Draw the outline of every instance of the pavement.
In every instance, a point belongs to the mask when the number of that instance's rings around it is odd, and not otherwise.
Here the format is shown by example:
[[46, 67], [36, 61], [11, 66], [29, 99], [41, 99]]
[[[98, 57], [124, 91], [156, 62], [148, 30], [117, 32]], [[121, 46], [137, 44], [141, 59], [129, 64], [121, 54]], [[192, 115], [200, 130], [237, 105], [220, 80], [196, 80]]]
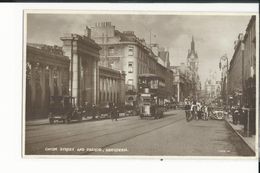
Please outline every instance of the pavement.
[[228, 116], [227, 116], [225, 120], [226, 120], [227, 123], [233, 130], [241, 139], [255, 154], [256, 152], [256, 147], [255, 145], [256, 139], [255, 135], [249, 136], [251, 137], [246, 137], [244, 133], [244, 126], [240, 124], [235, 125], [235, 124], [232, 123], [232, 116], [230, 115]]

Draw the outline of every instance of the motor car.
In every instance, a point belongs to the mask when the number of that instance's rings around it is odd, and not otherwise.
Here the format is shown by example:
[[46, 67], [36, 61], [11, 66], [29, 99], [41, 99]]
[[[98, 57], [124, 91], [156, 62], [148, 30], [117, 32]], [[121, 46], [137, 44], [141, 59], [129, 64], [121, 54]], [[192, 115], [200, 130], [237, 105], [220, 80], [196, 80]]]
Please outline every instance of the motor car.
[[52, 96], [51, 99], [51, 103], [50, 107], [51, 107], [48, 117], [50, 125], [51, 124], [62, 121], [61, 122], [69, 124], [70, 122], [75, 120], [78, 121], [82, 121], [83, 115], [82, 116], [82, 112], [75, 104], [75, 99], [74, 97], [64, 96]]
[[227, 114], [227, 112], [222, 109], [224, 108], [220, 107], [214, 107], [212, 113], [210, 114], [210, 118], [216, 120], [224, 120], [224, 119]]
[[111, 117], [112, 109], [110, 108], [110, 104], [107, 102], [103, 103], [102, 103], [98, 105], [97, 104], [96, 118], [99, 119], [109, 118]]
[[171, 103], [166, 103], [166, 105], [165, 105], [168, 110], [171, 109], [176, 109], [177, 107], [177, 103], [173, 102], [169, 102]]
[[182, 110], [186, 109], [185, 108], [185, 106], [184, 102], [179, 102], [177, 107]]
[[125, 115], [128, 116], [135, 116], [139, 114], [137, 107], [132, 105], [125, 105]]

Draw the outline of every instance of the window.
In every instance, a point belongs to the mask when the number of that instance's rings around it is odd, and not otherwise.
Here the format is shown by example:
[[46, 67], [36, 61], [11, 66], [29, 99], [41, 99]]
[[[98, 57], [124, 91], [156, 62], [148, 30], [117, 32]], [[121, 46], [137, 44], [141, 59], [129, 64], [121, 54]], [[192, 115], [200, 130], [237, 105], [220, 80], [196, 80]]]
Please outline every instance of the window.
[[133, 90], [133, 79], [128, 79], [127, 83], [128, 89], [129, 90]]
[[158, 89], [158, 80], [152, 80], [148, 83], [150, 83], [150, 88], [153, 89]]
[[133, 46], [129, 46], [128, 49], [128, 54], [129, 56], [133, 56], [134, 54], [134, 47]]
[[108, 55], [113, 55], [114, 53], [114, 47], [109, 47], [108, 50]]
[[128, 62], [128, 73], [133, 73], [133, 62]]

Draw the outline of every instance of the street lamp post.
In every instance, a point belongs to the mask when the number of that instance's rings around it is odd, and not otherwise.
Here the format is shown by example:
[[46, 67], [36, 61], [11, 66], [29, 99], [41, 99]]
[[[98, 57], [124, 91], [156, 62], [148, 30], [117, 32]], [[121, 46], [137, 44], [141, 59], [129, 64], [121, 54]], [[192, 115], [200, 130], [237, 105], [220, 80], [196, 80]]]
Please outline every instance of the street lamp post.
[[[228, 69], [228, 63], [229, 63], [227, 55], [226, 54], [224, 55], [220, 58], [219, 66], [220, 70], [224, 71], [223, 70], [223, 69], [225, 66], [222, 67], [221, 61], [226, 61], [226, 103], [228, 106], [228, 71], [229, 67]], [[223, 84], [223, 81], [222, 82]]]
[[242, 93], [241, 98], [242, 96], [241, 100], [241, 104], [239, 105], [244, 105], [245, 101], [244, 103], [245, 96], [244, 89], [244, 44], [245, 43], [241, 42], [242, 57], [242, 77], [241, 75], [242, 79]]

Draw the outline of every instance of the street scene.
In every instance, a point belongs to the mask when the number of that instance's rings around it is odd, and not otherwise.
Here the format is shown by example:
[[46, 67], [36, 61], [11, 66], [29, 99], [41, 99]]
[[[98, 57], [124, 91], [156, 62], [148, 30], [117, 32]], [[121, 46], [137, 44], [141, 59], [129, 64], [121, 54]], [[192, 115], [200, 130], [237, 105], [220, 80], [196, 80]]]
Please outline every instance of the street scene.
[[155, 156], [221, 156], [252, 157], [256, 156], [257, 115], [256, 106], [256, 75], [258, 70], [256, 47], [258, 43], [256, 32], [256, 15], [176, 15], [172, 14], [168, 15], [106, 14], [76, 14], [72, 13], [60, 14], [25, 12], [25, 55], [24, 59], [25, 75], [25, 87], [24, 95], [25, 101], [23, 149], [24, 155], [56, 155]]

